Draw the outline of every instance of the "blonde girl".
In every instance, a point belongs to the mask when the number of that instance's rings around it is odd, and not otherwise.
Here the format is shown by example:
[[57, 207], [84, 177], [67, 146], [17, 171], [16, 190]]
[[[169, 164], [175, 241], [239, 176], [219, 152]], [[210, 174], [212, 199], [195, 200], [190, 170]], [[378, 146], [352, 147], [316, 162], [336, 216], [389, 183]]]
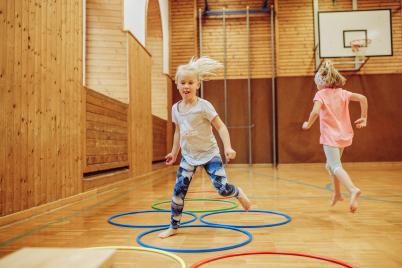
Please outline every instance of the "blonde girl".
[[175, 124], [175, 130], [172, 149], [170, 153], [166, 155], [166, 164], [171, 165], [175, 163], [179, 151], [181, 148], [182, 158], [176, 176], [176, 182], [174, 187], [171, 205], [171, 220], [170, 227], [159, 234], [159, 237], [164, 238], [177, 234], [183, 210], [185, 197], [189, 187], [193, 175], [197, 167], [202, 166], [210, 177], [213, 185], [221, 196], [233, 196], [237, 198], [245, 210], [249, 210], [251, 205], [249, 200], [241, 188], [228, 183], [216, 139], [213, 134], [211, 125], [217, 130], [224, 146], [224, 154], [227, 162], [236, 157], [236, 153], [233, 149], [231, 145], [228, 129], [219, 117], [215, 109], [211, 103], [206, 100], [199, 97], [196, 94], [200, 86], [200, 81], [205, 80], [206, 76], [214, 74], [214, 71], [222, 67], [221, 63], [207, 57], [202, 57], [198, 59], [192, 58], [189, 63], [178, 67], [175, 78], [175, 82], [182, 98], [179, 102], [175, 103], [172, 108], [172, 120]]
[[323, 148], [326, 158], [326, 166], [332, 178], [334, 187], [334, 194], [331, 201], [331, 206], [335, 205], [337, 201], [343, 201], [340, 189], [340, 183], [349, 191], [350, 195], [349, 209], [353, 214], [357, 209], [357, 201], [361, 193], [360, 189], [355, 186], [349, 175], [342, 166], [341, 158], [344, 148], [351, 145], [354, 134], [349, 113], [349, 101], [360, 102], [361, 112], [361, 117], [354, 122], [357, 128], [362, 128], [367, 126], [367, 114], [368, 104], [365, 96], [342, 89], [346, 80], [336, 69], [330, 61], [324, 61], [322, 65], [316, 74], [314, 80], [318, 90], [313, 100], [314, 105], [307, 122], [303, 122], [302, 129], [306, 130], [310, 128], [318, 117], [320, 118], [320, 144], [323, 144]]

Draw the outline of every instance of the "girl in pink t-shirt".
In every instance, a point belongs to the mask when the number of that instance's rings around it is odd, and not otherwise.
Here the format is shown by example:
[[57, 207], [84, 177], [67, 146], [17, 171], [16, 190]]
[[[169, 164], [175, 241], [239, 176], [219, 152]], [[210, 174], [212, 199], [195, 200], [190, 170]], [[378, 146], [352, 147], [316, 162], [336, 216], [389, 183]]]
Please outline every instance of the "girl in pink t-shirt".
[[324, 61], [318, 72], [316, 74], [314, 79], [318, 90], [314, 98], [314, 105], [309, 117], [308, 121], [303, 123], [302, 129], [306, 130], [310, 128], [319, 115], [320, 118], [320, 144], [322, 144], [327, 161], [326, 166], [332, 178], [334, 186], [334, 193], [331, 203], [332, 207], [338, 201], [343, 201], [340, 189], [340, 182], [346, 187], [350, 194], [350, 210], [353, 214], [357, 208], [357, 200], [361, 193], [360, 189], [355, 186], [347, 172], [342, 168], [341, 158], [344, 148], [351, 145], [354, 133], [350, 119], [348, 106], [350, 101], [356, 101], [360, 102], [361, 112], [361, 117], [354, 122], [357, 128], [364, 128], [367, 124], [367, 98], [360, 94], [350, 92], [341, 88], [345, 84], [346, 80], [335, 68], [330, 61]]

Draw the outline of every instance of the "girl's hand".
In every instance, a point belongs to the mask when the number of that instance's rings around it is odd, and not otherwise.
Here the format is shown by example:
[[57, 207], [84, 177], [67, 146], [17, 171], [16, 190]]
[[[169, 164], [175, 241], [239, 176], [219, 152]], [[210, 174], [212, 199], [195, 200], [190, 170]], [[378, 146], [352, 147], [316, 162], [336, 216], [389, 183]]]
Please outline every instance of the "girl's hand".
[[235, 151], [231, 148], [227, 148], [229, 149], [225, 149], [225, 153], [226, 163], [229, 163], [231, 159], [235, 159], [236, 155], [236, 151]]
[[367, 126], [367, 118], [362, 117], [358, 119], [353, 123], [355, 123], [357, 128], [362, 128]]
[[304, 130], [308, 130], [309, 128], [308, 123], [309, 122], [305, 121], [302, 126], [303, 131]]
[[165, 161], [166, 165], [173, 165], [176, 161], [176, 156], [174, 154], [170, 153], [165, 156]]

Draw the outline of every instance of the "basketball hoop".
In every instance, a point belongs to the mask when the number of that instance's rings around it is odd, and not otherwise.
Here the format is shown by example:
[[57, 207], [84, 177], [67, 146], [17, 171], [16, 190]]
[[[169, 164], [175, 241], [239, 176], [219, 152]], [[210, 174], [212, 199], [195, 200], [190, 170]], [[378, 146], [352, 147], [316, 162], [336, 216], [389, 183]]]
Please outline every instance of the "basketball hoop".
[[350, 43], [350, 44], [352, 51], [355, 55], [356, 60], [363, 61], [365, 58], [367, 48], [371, 42], [371, 39], [366, 38], [364, 39], [360, 39], [352, 40]]

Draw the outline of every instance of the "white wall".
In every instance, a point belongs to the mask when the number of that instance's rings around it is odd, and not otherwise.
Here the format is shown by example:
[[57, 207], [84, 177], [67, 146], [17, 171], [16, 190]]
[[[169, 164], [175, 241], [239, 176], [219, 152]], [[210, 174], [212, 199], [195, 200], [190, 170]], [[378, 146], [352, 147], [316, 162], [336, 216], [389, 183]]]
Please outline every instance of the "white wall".
[[169, 74], [169, 22], [169, 1], [167, 0], [159, 0], [159, 4], [161, 12], [162, 27], [163, 35], [163, 71], [165, 74]]
[[[124, 0], [124, 28], [132, 33], [138, 40], [142, 45], [146, 47], [145, 41], [146, 39], [146, 16], [147, 12], [148, 0]], [[160, 11], [161, 15], [162, 28], [163, 38], [163, 72], [167, 74], [169, 73], [169, 0], [159, 0]]]
[[146, 13], [148, 1], [146, 0], [124, 0], [124, 28], [132, 33], [138, 40], [141, 44], [145, 46], [146, 21]]

